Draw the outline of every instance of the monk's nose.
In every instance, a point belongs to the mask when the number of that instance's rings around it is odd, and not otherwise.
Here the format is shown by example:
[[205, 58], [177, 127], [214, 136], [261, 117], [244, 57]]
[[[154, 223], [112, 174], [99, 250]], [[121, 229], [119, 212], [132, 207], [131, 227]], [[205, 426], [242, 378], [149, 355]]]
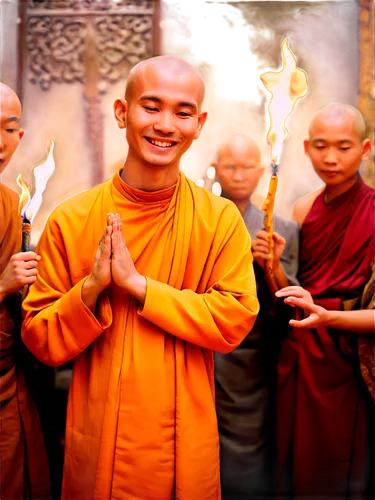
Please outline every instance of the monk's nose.
[[328, 148], [325, 158], [325, 162], [328, 163], [333, 164], [337, 163], [337, 156], [336, 152], [334, 148]]
[[172, 116], [168, 113], [160, 113], [158, 116], [159, 120], [155, 123], [154, 128], [155, 130], [160, 132], [164, 134], [168, 134], [173, 133], [176, 129], [174, 123], [173, 116]]

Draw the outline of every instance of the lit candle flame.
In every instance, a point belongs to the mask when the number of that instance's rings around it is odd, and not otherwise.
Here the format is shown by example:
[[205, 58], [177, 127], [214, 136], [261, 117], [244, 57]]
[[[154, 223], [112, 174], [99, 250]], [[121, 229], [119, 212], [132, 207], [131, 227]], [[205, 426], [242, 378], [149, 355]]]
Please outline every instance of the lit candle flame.
[[265, 87], [272, 95], [268, 108], [270, 119], [270, 127], [267, 136], [267, 142], [271, 149], [271, 160], [275, 165], [279, 164], [283, 143], [287, 138], [289, 133], [285, 125], [286, 120], [292, 111], [297, 101], [308, 94], [307, 74], [296, 66], [296, 58], [288, 45], [288, 38], [282, 43], [282, 69], [278, 72], [268, 72], [261, 75], [260, 77]]
[[18, 209], [19, 213], [22, 217], [24, 214], [24, 209], [26, 208], [30, 201], [30, 193], [31, 185], [24, 181], [21, 172], [17, 177], [16, 181], [17, 185], [21, 188], [21, 192]]
[[40, 207], [42, 202], [42, 195], [46, 187], [48, 181], [55, 169], [55, 163], [53, 155], [54, 145], [54, 141], [50, 139], [47, 151], [48, 151], [47, 157], [42, 163], [33, 168], [35, 183], [35, 192], [28, 205], [25, 207], [23, 216], [32, 223], [34, 218]]

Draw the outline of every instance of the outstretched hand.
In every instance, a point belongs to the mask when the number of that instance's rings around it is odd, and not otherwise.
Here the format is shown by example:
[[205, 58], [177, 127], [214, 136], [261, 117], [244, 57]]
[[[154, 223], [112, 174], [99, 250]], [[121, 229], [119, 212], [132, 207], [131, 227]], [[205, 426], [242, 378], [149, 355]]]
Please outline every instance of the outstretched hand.
[[291, 326], [299, 328], [315, 328], [326, 325], [328, 324], [330, 319], [329, 312], [324, 308], [313, 303], [307, 301], [303, 299], [294, 297], [289, 297], [284, 301], [289, 305], [295, 307], [299, 307], [309, 314], [305, 319], [301, 320], [290, 320], [289, 322]]

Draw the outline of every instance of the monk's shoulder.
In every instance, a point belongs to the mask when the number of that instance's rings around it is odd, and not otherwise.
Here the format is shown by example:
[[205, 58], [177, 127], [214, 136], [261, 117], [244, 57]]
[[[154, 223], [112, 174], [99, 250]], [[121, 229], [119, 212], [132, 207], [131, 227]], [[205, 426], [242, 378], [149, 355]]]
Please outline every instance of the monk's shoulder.
[[17, 207], [18, 209], [19, 198], [18, 194], [13, 190], [4, 184], [0, 182], [0, 196], [3, 204], [11, 209], [15, 207]]
[[81, 222], [86, 223], [87, 218], [89, 215], [95, 202], [102, 191], [107, 181], [103, 183], [77, 194], [61, 203], [54, 209], [49, 218], [49, 223], [57, 223], [62, 226], [66, 222], [73, 222], [78, 226]]
[[317, 190], [303, 197], [296, 201], [294, 205], [292, 215], [292, 219], [298, 223], [299, 227], [301, 227], [307, 215], [310, 211], [315, 200], [318, 196], [324, 190], [324, 186]]

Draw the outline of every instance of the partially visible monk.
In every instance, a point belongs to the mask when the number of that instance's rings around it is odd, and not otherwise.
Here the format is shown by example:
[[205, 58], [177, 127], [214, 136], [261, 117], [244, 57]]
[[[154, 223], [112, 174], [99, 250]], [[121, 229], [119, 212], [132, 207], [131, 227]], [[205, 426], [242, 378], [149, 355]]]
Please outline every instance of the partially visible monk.
[[[355, 331], [361, 331], [361, 327], [340, 329], [338, 324], [333, 323], [332, 327], [294, 328], [282, 345], [278, 367], [279, 380], [278, 429], [278, 478], [280, 495], [298, 498], [373, 498], [370, 490], [372, 441], [374, 422], [371, 416], [373, 408], [360, 372]], [[353, 301], [360, 300], [365, 286], [371, 275], [371, 264], [374, 258], [374, 209], [375, 191], [364, 183], [358, 172], [362, 161], [370, 155], [371, 145], [362, 115], [354, 107], [334, 102], [317, 112], [310, 125], [309, 138], [304, 141], [305, 150], [317, 174], [325, 183], [324, 189], [296, 202], [294, 216], [301, 226], [299, 281], [302, 287], [289, 287], [286, 293], [298, 299], [313, 300], [315, 304], [331, 311], [350, 309]], [[285, 297], [285, 291], [277, 294]]]
[[[37, 273], [37, 265], [40, 258], [35, 252], [20, 253], [21, 241], [21, 220], [18, 214], [18, 195], [0, 181], [0, 499], [5, 500], [47, 498], [50, 492], [47, 459], [39, 419], [33, 398], [27, 388], [22, 367], [22, 346], [20, 339], [19, 323], [21, 319], [21, 312], [16, 292], [35, 281]], [[20, 127], [21, 105], [17, 95], [5, 83], [0, 83], [0, 173], [2, 173], [10, 161], [24, 133]]]
[[[276, 377], [276, 359], [281, 340], [289, 328], [288, 319], [273, 308], [274, 301], [268, 287], [264, 269], [268, 254], [264, 255], [260, 236], [268, 236], [264, 229], [264, 212], [253, 203], [251, 198], [264, 172], [259, 145], [251, 138], [242, 134], [234, 134], [223, 141], [220, 145], [217, 157], [212, 163], [216, 170], [216, 176], [222, 188], [222, 196], [233, 201], [242, 215], [253, 242], [252, 248], [260, 311], [254, 327], [237, 349], [228, 354], [215, 353], [216, 406], [219, 426], [222, 494], [224, 499], [241, 498], [269, 498], [272, 493], [272, 476], [274, 462], [273, 441], [274, 388]], [[296, 277], [298, 266], [298, 226], [296, 222], [274, 214], [274, 228], [275, 256], [273, 266], [274, 275], [278, 276], [280, 266], [288, 276], [287, 284], [297, 284]]]
[[252, 327], [258, 310], [249, 236], [238, 210], [232, 203], [197, 187], [179, 171], [180, 157], [199, 136], [208, 115], [202, 109], [205, 86], [200, 74], [185, 61], [171, 56], [161, 56], [141, 62], [132, 69], [128, 79], [125, 98], [114, 102], [115, 117], [120, 128], [125, 129], [129, 150], [124, 166], [115, 176], [102, 184], [63, 203], [50, 217], [37, 249], [41, 256], [38, 276], [24, 304], [23, 340], [41, 361], [56, 366], [74, 358], [73, 378], [69, 396], [62, 498], [69, 500], [149, 499], [212, 500], [220, 498], [219, 450], [214, 398], [213, 350], [228, 352], [239, 344]]

